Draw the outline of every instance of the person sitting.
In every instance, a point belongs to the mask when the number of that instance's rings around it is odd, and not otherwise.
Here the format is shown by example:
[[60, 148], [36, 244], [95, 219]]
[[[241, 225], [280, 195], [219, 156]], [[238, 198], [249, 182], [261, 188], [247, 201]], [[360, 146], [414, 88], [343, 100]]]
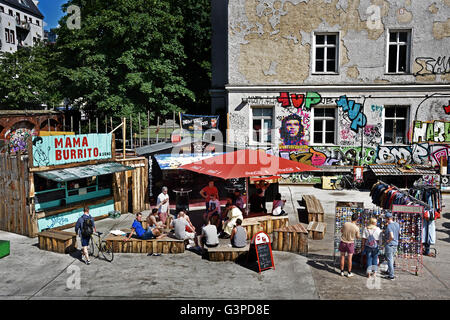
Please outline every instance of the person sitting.
[[230, 240], [232, 247], [238, 248], [242, 248], [246, 246], [247, 244], [247, 233], [245, 229], [241, 226], [242, 222], [241, 218], [236, 220], [236, 225], [233, 229], [230, 238]]
[[234, 192], [232, 200], [232, 204], [236, 206], [242, 211], [243, 211], [245, 206], [245, 202], [243, 197], [240, 193], [240, 190], [238, 189], [237, 188]]
[[203, 217], [204, 219], [205, 224], [207, 224], [211, 216], [216, 215], [220, 217], [221, 213], [221, 210], [220, 203], [215, 194], [211, 194], [208, 208], [206, 212]]
[[219, 239], [217, 234], [217, 230], [216, 226], [212, 223], [213, 217], [211, 217], [208, 221], [206, 227], [205, 225], [202, 229], [202, 233], [200, 237], [200, 242], [202, 250], [203, 249], [205, 245], [210, 248], [219, 246]]
[[258, 188], [260, 189], [257, 189], [257, 193], [252, 195], [250, 199], [250, 212], [255, 213], [267, 213], [267, 211], [265, 207], [265, 200], [264, 193], [263, 189]]
[[[193, 240], [197, 247], [198, 245], [197, 238], [196, 236], [195, 229], [190, 222], [186, 216], [185, 212], [181, 210], [178, 214], [177, 219], [173, 220], [170, 226], [174, 228], [174, 237], [180, 240]], [[194, 229], [194, 231], [192, 232], [187, 232], [186, 229], [187, 226]], [[188, 248], [190, 248], [190, 246], [188, 243]]]
[[281, 200], [281, 194], [279, 193], [277, 193], [273, 202], [272, 215], [276, 216], [287, 215], [287, 214], [283, 209], [286, 202], [286, 200]]
[[153, 208], [151, 214], [146, 218], [148, 226], [156, 227], [160, 228], [164, 228], [165, 225], [162, 222], [159, 218], [158, 214], [158, 210], [157, 208]]
[[154, 239], [154, 238], [158, 239], [163, 237], [164, 236], [158, 228], [149, 226], [148, 226], [147, 230], [142, 227], [142, 213], [138, 213], [136, 214], [136, 218], [134, 221], [132, 225], [132, 230], [128, 237], [125, 237], [124, 242], [128, 241], [136, 232], [137, 237], [142, 240]]
[[236, 224], [237, 219], [239, 219], [242, 221], [244, 220], [243, 217], [241, 210], [237, 207], [233, 205], [232, 205], [229, 211], [228, 212], [227, 220], [223, 223], [223, 231], [221, 235], [222, 238], [230, 238], [233, 229]]

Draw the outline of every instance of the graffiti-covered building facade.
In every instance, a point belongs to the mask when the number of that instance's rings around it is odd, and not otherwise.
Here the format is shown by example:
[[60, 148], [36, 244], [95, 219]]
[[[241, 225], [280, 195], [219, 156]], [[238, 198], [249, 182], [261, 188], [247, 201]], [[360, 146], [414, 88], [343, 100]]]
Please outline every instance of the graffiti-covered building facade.
[[213, 2], [213, 55], [212, 112], [223, 110], [228, 114], [229, 142], [243, 146], [264, 148], [283, 157], [318, 166], [380, 164], [384, 163], [438, 165], [441, 157], [447, 157], [450, 133], [450, 0], [401, 1], [381, 0], [221, 0]]

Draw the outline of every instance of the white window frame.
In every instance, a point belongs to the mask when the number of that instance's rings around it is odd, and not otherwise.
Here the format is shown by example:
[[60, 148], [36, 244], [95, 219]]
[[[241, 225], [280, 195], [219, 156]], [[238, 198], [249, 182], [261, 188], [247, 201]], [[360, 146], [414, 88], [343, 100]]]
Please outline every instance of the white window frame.
[[[312, 119], [310, 129], [310, 144], [317, 146], [331, 146], [336, 145], [336, 141], [337, 135], [336, 136], [337, 128], [337, 107], [329, 106], [324, 106], [318, 105], [320, 106], [313, 106], [311, 111]], [[332, 143], [325, 143], [326, 137], [326, 120], [334, 120], [334, 129], [333, 127], [334, 138]], [[322, 120], [323, 125], [322, 134], [322, 142], [315, 142], [315, 120]], [[318, 109], [334, 109], [334, 117], [330, 117], [318, 116], [317, 118], [315, 110]]]
[[[409, 114], [411, 109], [411, 105], [385, 105], [383, 108], [383, 144], [392, 145], [405, 145], [407, 144], [408, 134]], [[398, 120], [404, 120], [405, 122], [404, 140], [403, 143], [397, 143], [396, 140], [396, 121]], [[391, 107], [396, 107], [405, 108], [406, 110], [406, 117], [386, 117], [386, 109], [389, 108], [393, 108]], [[386, 124], [386, 120], [394, 120], [393, 137], [393, 142], [386, 142], [385, 139]]]
[[[403, 74], [410, 74], [411, 70], [411, 51], [412, 29], [391, 29], [387, 30], [387, 34], [386, 38], [387, 42], [386, 53], [386, 74], [402, 75]], [[389, 61], [390, 45], [395, 44], [397, 47], [396, 68], [396, 72], [389, 72]], [[399, 56], [400, 52], [399, 47], [406, 44], [406, 71], [399, 71]], [[403, 42], [399, 41], [399, 33], [407, 33], [407, 42]], [[396, 39], [395, 43], [390, 41], [390, 33], [397, 33]]]
[[[249, 140], [251, 145], [265, 146], [269, 146], [273, 144], [274, 138], [275, 138], [273, 134], [275, 133], [273, 132], [274, 126], [274, 118], [275, 106], [257, 105], [253, 105], [248, 109], [250, 109], [249, 124]], [[253, 119], [254, 121], [253, 110], [256, 109], [271, 109], [272, 111], [272, 115], [271, 117], [267, 116], [258, 116], [257, 120], [258, 119], [261, 120], [270, 119], [272, 123], [272, 127], [269, 129], [272, 130], [271, 135], [271, 141], [267, 142], [263, 142], [255, 141], [253, 135], [254, 132], [253, 127]], [[261, 121], [261, 129], [260, 133], [261, 137], [263, 137], [267, 135], [264, 128], [263, 121]]]
[[[313, 64], [313, 74], [329, 74], [334, 75], [339, 74], [340, 44], [340, 32], [317, 32], [313, 34], [312, 58]], [[327, 48], [332, 48], [336, 48], [335, 67], [335, 71], [327, 71], [327, 56], [328, 52]], [[316, 71], [316, 48], [325, 48], [324, 53], [324, 71]], [[326, 36], [325, 40], [325, 44], [316, 44], [316, 37], [319, 35]], [[336, 44], [328, 44], [328, 36], [336, 36]]]

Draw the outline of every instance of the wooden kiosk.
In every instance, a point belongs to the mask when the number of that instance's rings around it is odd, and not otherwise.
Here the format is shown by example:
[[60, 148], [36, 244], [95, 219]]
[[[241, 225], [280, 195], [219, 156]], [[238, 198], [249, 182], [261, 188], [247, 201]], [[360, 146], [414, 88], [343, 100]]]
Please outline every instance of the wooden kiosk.
[[43, 230], [60, 230], [72, 227], [83, 212], [84, 204], [90, 208], [90, 214], [97, 220], [108, 217], [109, 213], [113, 211], [136, 213], [150, 208], [147, 192], [148, 182], [148, 160], [143, 157], [116, 159], [115, 140], [113, 134], [87, 134], [83, 135], [36, 136], [28, 140], [28, 155], [18, 154], [0, 153], [0, 230], [35, 237]]

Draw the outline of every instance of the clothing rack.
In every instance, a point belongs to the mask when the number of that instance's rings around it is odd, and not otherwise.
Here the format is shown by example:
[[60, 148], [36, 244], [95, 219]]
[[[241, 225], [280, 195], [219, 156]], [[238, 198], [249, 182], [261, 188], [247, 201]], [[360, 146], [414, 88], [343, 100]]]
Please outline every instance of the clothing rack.
[[401, 193], [409, 197], [414, 202], [419, 204], [423, 206], [427, 209], [431, 209], [429, 205], [426, 203], [414, 197], [407, 192], [401, 190], [397, 187], [394, 185], [383, 182], [385, 181], [379, 180], [377, 181], [379, 182], [392, 187]]

